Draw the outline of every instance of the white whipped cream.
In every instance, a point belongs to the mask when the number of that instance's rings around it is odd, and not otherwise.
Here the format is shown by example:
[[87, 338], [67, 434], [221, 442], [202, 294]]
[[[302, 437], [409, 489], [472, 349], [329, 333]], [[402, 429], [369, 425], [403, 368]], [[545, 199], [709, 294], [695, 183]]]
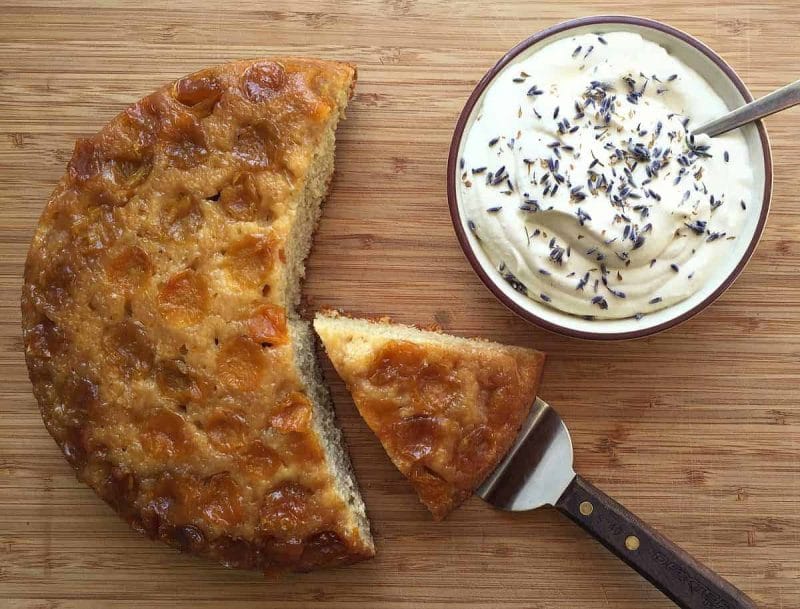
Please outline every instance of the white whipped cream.
[[639, 316], [681, 301], [700, 289], [722, 259], [730, 255], [755, 191], [747, 142], [738, 130], [715, 138], [689, 136], [692, 129], [727, 112], [726, 104], [697, 73], [656, 44], [634, 33], [618, 32], [601, 35], [589, 34], [558, 40], [507, 66], [489, 85], [463, 136], [459, 189], [462, 210], [490, 260], [513, 287], [533, 299], [570, 314], [606, 319]]

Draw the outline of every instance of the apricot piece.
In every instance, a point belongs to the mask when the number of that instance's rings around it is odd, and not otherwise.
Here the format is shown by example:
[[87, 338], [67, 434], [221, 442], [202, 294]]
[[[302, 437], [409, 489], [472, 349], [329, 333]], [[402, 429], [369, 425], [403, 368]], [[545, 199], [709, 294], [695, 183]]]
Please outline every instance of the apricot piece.
[[286, 84], [287, 80], [286, 72], [284, 68], [281, 64], [274, 62], [262, 62], [254, 65], [247, 69], [243, 75], [242, 86], [245, 95], [251, 100], [255, 102], [262, 102], [267, 101], [279, 94]]
[[203, 429], [207, 435], [209, 442], [219, 451], [230, 454], [239, 451], [246, 442], [249, 435], [249, 429], [243, 414], [226, 408], [215, 408], [208, 416], [203, 425]]
[[148, 150], [139, 154], [132, 153], [114, 157], [111, 162], [111, 166], [114, 176], [114, 180], [117, 185], [130, 191], [145, 181], [152, 171], [153, 165], [153, 156], [151, 151]]
[[67, 251], [62, 259], [54, 263], [52, 267], [47, 271], [43, 282], [44, 286], [43, 290], [45, 299], [52, 307], [59, 308], [66, 304], [69, 299], [77, 277], [77, 266], [71, 254]]
[[284, 307], [272, 304], [265, 304], [256, 308], [247, 323], [247, 329], [248, 335], [254, 342], [261, 343], [267, 343], [273, 346], [282, 345], [288, 343], [288, 336], [286, 316]]
[[229, 340], [222, 346], [217, 357], [217, 376], [221, 384], [243, 391], [251, 391], [257, 389], [264, 373], [265, 359], [260, 346], [242, 335]]
[[329, 565], [346, 560], [349, 554], [347, 547], [338, 534], [332, 531], [322, 531], [311, 535], [304, 540], [304, 547], [300, 562], [300, 570], [305, 570], [314, 568], [320, 565]]
[[188, 113], [177, 115], [164, 125], [162, 132], [165, 142], [164, 151], [176, 167], [180, 169], [187, 169], [200, 163], [207, 154], [205, 133], [195, 117]]
[[219, 204], [228, 216], [234, 219], [242, 221], [253, 221], [259, 214], [261, 199], [255, 179], [252, 173], [246, 172], [237, 175], [232, 184], [224, 188], [220, 193]]
[[76, 142], [73, 153], [68, 165], [67, 173], [71, 180], [82, 187], [83, 193], [92, 205], [123, 205], [128, 201], [134, 188], [140, 184], [149, 176], [153, 166], [153, 155], [149, 148], [140, 146], [136, 141], [131, 142], [126, 150], [118, 146], [113, 149], [108, 148], [114, 145], [101, 139], [81, 139]]
[[288, 463], [304, 463], [308, 464], [319, 463], [325, 459], [325, 454], [321, 443], [316, 435], [311, 433], [293, 432], [288, 432], [281, 435], [280, 450], [280, 456]]
[[174, 542], [181, 551], [197, 553], [202, 551], [206, 547], [207, 543], [206, 538], [203, 532], [199, 527], [190, 524], [174, 527], [171, 532], [171, 536]]
[[253, 287], [263, 284], [273, 267], [277, 249], [274, 239], [271, 235], [254, 234], [245, 236], [241, 238], [227, 249], [227, 269], [230, 275], [238, 282], [244, 286]]
[[423, 348], [410, 342], [400, 341], [391, 341], [384, 346], [376, 357], [369, 375], [369, 381], [376, 386], [382, 386], [404, 380], [415, 379], [425, 365], [426, 354]]
[[184, 239], [196, 234], [201, 227], [204, 219], [199, 201], [195, 196], [189, 193], [180, 193], [163, 201], [161, 207], [161, 225], [165, 232], [172, 238], [177, 240]]
[[237, 133], [232, 148], [232, 154], [249, 167], [261, 170], [271, 166], [280, 168], [280, 161], [283, 153], [281, 148], [285, 143], [279, 126], [268, 121], [262, 121], [257, 123], [240, 128]]
[[206, 74], [186, 77], [179, 80], [175, 83], [173, 94], [176, 100], [182, 104], [191, 108], [194, 113], [201, 117], [205, 117], [212, 113], [223, 92], [223, 86], [215, 76]]
[[198, 503], [201, 513], [206, 520], [217, 526], [234, 526], [242, 522], [244, 510], [244, 501], [240, 485], [226, 472], [217, 474], [206, 480], [204, 486], [201, 491]]
[[304, 432], [309, 430], [312, 415], [311, 404], [307, 397], [301, 393], [296, 391], [290, 393], [278, 404], [276, 413], [271, 416], [270, 423], [272, 427], [282, 432]]
[[412, 402], [416, 412], [425, 413], [446, 413], [452, 408], [458, 406], [462, 398], [462, 392], [457, 378], [449, 367], [439, 362], [427, 362], [414, 378], [412, 386]]
[[187, 502], [186, 498], [188, 489], [196, 487], [196, 481], [193, 477], [172, 475], [167, 473], [155, 481], [153, 485], [146, 489], [139, 521], [140, 529], [147, 535], [152, 538], [158, 537], [160, 533], [168, 531], [170, 525], [174, 522], [184, 522], [188, 519], [183, 509]]
[[107, 263], [106, 268], [110, 278], [116, 282], [118, 282], [123, 289], [131, 289], [136, 287], [141, 284], [143, 280], [152, 275], [153, 269], [153, 265], [148, 255], [141, 247], [134, 245], [125, 247], [115, 255], [110, 258]]
[[467, 473], [475, 473], [481, 471], [485, 464], [491, 462], [496, 450], [496, 442], [492, 431], [487, 425], [477, 425], [461, 438], [456, 448], [456, 454], [455, 465], [459, 471]]
[[100, 398], [99, 385], [87, 377], [72, 371], [67, 377], [61, 389], [63, 407], [60, 412], [60, 423], [66, 427], [80, 428], [85, 426], [89, 419], [94, 419], [99, 414], [100, 404]]
[[102, 342], [107, 356], [110, 362], [117, 366], [126, 378], [141, 376], [147, 373], [152, 369], [154, 362], [154, 353], [153, 346], [142, 323], [127, 319], [107, 327], [104, 332]]
[[180, 415], [170, 410], [160, 409], [148, 417], [144, 425], [144, 429], [140, 436], [141, 445], [147, 453], [155, 459], [178, 458], [185, 456], [190, 449], [191, 441], [186, 423]]
[[83, 184], [95, 176], [100, 172], [101, 164], [101, 156], [99, 148], [96, 142], [92, 139], [82, 139], [77, 140], [74, 147], [72, 156], [68, 164], [67, 173], [73, 181], [79, 184]]
[[429, 415], [415, 415], [395, 422], [390, 426], [390, 430], [386, 435], [397, 451], [404, 456], [416, 462], [432, 454], [436, 447], [442, 443], [444, 434], [444, 426], [441, 418]]
[[172, 276], [159, 291], [158, 298], [158, 304], [160, 312], [165, 319], [176, 326], [183, 327], [197, 323], [202, 319], [207, 309], [208, 299], [208, 289], [204, 277], [192, 269], [187, 269]]
[[27, 347], [30, 354], [35, 357], [45, 359], [50, 359], [62, 353], [66, 347], [66, 338], [62, 329], [47, 317], [43, 317], [40, 321], [31, 327], [27, 334], [26, 341]]
[[165, 396], [178, 402], [183, 403], [200, 400], [203, 396], [203, 384], [182, 359], [160, 360], [156, 366], [156, 381], [159, 388]]
[[170, 162], [179, 169], [187, 169], [199, 163], [207, 154], [205, 133], [197, 117], [187, 108], [174, 102], [171, 96], [162, 92], [156, 92], [144, 98], [127, 111], [126, 116], [140, 128], [140, 143], [151, 146], [159, 136], [163, 143], [163, 150]]
[[298, 528], [308, 526], [312, 510], [313, 494], [309, 489], [297, 483], [291, 482], [286, 482], [267, 493], [260, 508], [259, 519], [262, 530], [286, 535], [296, 533]]
[[75, 252], [73, 256], [84, 260], [86, 265], [94, 268], [96, 260], [100, 265], [111, 252], [111, 248], [121, 235], [123, 231], [114, 216], [113, 207], [116, 203], [108, 202], [98, 205], [91, 202], [89, 208], [85, 210], [82, 224], [73, 226], [71, 249]]
[[61, 437], [61, 450], [69, 464], [79, 471], [84, 468], [87, 462], [88, 453], [87, 430], [82, 428], [70, 427], [65, 429]]
[[139, 480], [136, 475], [119, 467], [109, 464], [107, 466], [107, 473], [101, 481], [99, 491], [102, 497], [117, 510], [124, 514], [133, 509], [133, 504], [139, 492]]
[[271, 448], [265, 445], [259, 440], [253, 440], [244, 450], [241, 454], [240, 465], [253, 475], [265, 478], [273, 475], [283, 464], [279, 454]]
[[126, 109], [121, 120], [123, 127], [130, 135], [130, 137], [137, 147], [141, 149], [147, 149], [154, 143], [157, 137], [159, 126], [159, 122], [158, 113], [155, 108], [154, 96], [150, 95]]

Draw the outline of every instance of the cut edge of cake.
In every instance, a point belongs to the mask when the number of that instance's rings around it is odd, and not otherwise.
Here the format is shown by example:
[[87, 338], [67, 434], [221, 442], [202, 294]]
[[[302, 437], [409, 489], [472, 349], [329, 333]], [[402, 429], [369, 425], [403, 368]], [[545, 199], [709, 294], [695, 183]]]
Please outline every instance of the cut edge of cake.
[[353, 92], [357, 78], [357, 69], [351, 65], [353, 73], [349, 89], [341, 91], [336, 111], [324, 133], [309, 170], [303, 193], [298, 203], [295, 220], [286, 251], [286, 273], [287, 283], [285, 307], [290, 338], [295, 348], [294, 355], [301, 382], [312, 404], [312, 424], [326, 454], [337, 490], [355, 518], [355, 525], [364, 544], [365, 557], [374, 556], [375, 550], [369, 522], [342, 433], [335, 421], [335, 410], [316, 355], [315, 341], [310, 322], [301, 318], [299, 312], [302, 282], [305, 276], [305, 266], [322, 213], [322, 208], [329, 193], [334, 171], [336, 131], [339, 121], [345, 117], [345, 109]]
[[494, 349], [506, 352], [515, 351], [522, 353], [542, 353], [532, 349], [501, 343], [478, 337], [465, 337], [449, 334], [435, 327], [428, 326], [424, 327], [415, 325], [399, 323], [388, 317], [360, 318], [354, 317], [333, 309], [323, 309], [315, 314], [313, 324], [317, 334], [333, 329], [337, 326], [348, 330], [369, 332], [372, 336], [390, 340], [404, 340], [424, 344], [431, 344], [444, 345], [452, 347]]

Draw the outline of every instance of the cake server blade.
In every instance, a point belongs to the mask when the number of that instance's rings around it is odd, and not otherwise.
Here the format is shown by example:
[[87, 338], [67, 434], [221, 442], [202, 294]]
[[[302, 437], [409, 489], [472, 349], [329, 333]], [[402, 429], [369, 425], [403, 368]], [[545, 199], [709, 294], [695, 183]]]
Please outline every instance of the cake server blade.
[[497, 508], [510, 511], [525, 511], [548, 505], [555, 507], [592, 535], [608, 549], [648, 580], [683, 609], [755, 609], [755, 603], [741, 591], [699, 562], [611, 498], [575, 473], [573, 469], [573, 450], [569, 431], [557, 412], [541, 399], [537, 398], [513, 445], [496, 469], [476, 491], [480, 497]]

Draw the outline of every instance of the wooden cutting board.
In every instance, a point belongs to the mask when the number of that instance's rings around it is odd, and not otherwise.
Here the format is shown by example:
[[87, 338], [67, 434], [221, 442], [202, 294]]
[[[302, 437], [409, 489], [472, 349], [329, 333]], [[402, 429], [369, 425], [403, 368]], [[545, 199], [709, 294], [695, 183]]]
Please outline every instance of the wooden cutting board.
[[445, 196], [446, 156], [455, 119], [477, 79], [517, 41], [557, 21], [593, 13], [634, 13], [662, 19], [699, 37], [723, 54], [758, 96], [800, 76], [799, 18], [797, 0], [742, 2], [659, 1], [617, 2], [510, 2], [394, 0], [359, 2], [286, 0], [221, 2], [108, 2], [6, 1], [0, 9], [0, 313], [0, 607], [27, 609], [390, 607], [484, 607], [554, 609], [662, 609], [672, 604], [563, 517], [549, 510], [513, 515], [494, 512], [475, 498], [441, 524], [434, 523], [361, 420], [328, 362], [325, 367], [376, 535], [378, 557], [362, 565], [272, 581], [252, 573], [230, 571], [145, 540], [129, 530], [93, 493], [79, 484], [42, 426], [23, 362], [18, 305], [23, 259], [42, 205], [63, 170], [76, 137], [93, 132], [126, 105], [165, 82], [206, 65], [259, 55], [300, 54], [349, 60], [359, 64], [359, 87], [339, 136], [336, 179], [309, 263], [306, 290], [309, 308], [330, 304], [356, 313], [387, 314], [403, 322], [438, 323], [447, 331], [540, 348], [550, 354], [541, 395], [561, 412], [573, 432], [577, 467], [589, 478], [770, 609], [800, 607], [800, 368], [800, 217], [796, 193], [800, 192], [800, 111], [791, 111], [768, 120], [776, 164], [772, 217], [753, 261], [731, 290], [699, 318], [655, 338], [618, 344], [589, 343], [559, 337], [522, 323], [493, 299], [470, 270], [452, 232]]

